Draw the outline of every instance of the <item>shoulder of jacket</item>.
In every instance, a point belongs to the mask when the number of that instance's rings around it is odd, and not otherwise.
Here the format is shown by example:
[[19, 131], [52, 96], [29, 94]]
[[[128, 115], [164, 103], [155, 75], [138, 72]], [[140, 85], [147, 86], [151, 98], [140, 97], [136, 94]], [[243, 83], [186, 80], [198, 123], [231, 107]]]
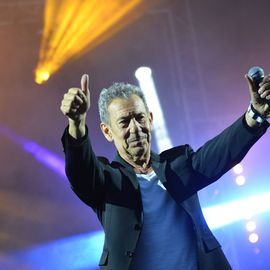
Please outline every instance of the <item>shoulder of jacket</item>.
[[182, 155], [186, 155], [188, 157], [193, 151], [190, 145], [187, 144], [183, 145], [177, 146], [167, 150], [163, 151], [160, 155], [161, 160], [172, 158], [178, 157], [178, 156]]
[[102, 156], [98, 156], [97, 158], [99, 162], [103, 163], [105, 165], [109, 165], [110, 163], [110, 162], [107, 158]]
[[105, 157], [101, 156], [98, 156], [97, 158], [100, 163], [101, 166], [104, 167], [112, 169], [118, 169], [122, 167], [122, 168], [126, 168], [125, 166], [118, 161], [113, 160], [111, 163], [110, 160]]

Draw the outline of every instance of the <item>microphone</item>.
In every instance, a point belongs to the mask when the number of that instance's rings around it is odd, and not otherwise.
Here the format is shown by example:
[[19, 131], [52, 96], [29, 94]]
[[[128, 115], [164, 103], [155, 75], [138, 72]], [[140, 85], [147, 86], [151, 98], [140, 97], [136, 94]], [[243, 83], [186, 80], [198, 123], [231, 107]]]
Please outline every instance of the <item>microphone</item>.
[[261, 67], [255, 66], [251, 68], [250, 68], [248, 72], [248, 75], [252, 78], [255, 85], [257, 91], [260, 88], [259, 85], [261, 83], [264, 78], [264, 71]]

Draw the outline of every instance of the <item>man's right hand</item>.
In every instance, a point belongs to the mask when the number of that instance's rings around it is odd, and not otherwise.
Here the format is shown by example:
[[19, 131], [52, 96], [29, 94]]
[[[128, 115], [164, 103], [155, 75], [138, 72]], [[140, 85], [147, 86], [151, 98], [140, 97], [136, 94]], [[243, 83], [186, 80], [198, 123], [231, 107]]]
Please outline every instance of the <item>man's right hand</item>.
[[89, 82], [89, 78], [87, 74], [84, 74], [81, 79], [81, 88], [70, 88], [63, 98], [61, 104], [60, 109], [64, 115], [68, 117], [69, 123], [69, 131], [70, 135], [76, 139], [84, 136], [85, 134], [86, 114], [90, 107], [90, 99]]

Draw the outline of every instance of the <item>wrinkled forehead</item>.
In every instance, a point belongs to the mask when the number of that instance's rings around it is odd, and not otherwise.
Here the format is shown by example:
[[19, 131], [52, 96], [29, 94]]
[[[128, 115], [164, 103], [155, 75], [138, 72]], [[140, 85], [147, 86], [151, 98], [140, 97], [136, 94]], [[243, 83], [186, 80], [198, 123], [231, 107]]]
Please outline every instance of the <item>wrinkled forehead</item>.
[[134, 114], [147, 113], [147, 110], [143, 101], [139, 96], [135, 95], [132, 95], [128, 98], [116, 98], [112, 100], [108, 107], [108, 111], [110, 118], [116, 118], [124, 116], [126, 116]]

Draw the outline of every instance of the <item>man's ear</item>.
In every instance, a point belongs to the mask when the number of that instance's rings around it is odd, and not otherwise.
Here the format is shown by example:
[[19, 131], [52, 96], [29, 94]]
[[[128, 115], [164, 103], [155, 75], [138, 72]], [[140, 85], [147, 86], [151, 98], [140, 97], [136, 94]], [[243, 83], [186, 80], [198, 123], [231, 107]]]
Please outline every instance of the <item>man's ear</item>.
[[111, 133], [110, 128], [108, 125], [102, 122], [101, 124], [100, 122], [100, 127], [102, 132], [105, 137], [109, 142], [113, 142], [113, 138]]
[[149, 117], [151, 129], [153, 128], [153, 113], [151, 112], [149, 112]]

